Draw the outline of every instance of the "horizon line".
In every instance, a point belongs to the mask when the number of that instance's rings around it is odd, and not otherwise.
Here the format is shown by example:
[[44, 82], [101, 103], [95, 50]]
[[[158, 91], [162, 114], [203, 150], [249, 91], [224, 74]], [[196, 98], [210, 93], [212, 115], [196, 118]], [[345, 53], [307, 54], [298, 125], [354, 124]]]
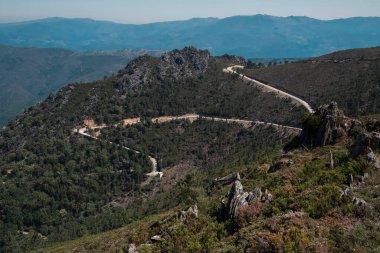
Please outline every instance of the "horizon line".
[[236, 17], [244, 17], [265, 16], [277, 18], [305, 18], [322, 21], [329, 21], [349, 19], [356, 18], [380, 18], [380, 16], [355, 16], [335, 18], [328, 19], [316, 18], [308, 16], [293, 15], [285, 16], [278, 16], [267, 14], [263, 14], [257, 13], [259, 14], [245, 15], [236, 15], [221, 17], [195, 17], [173, 20], [154, 21], [150, 22], [132, 23], [125, 22], [115, 21], [103, 19], [97, 19], [89, 17], [75, 17], [51, 16], [39, 18], [11, 21], [0, 21], [0, 24], [7, 24], [24, 23], [35, 22], [52, 19], [81, 20], [86, 20], [111, 23], [125, 25], [145, 25], [161, 23], [180, 22], [184, 22], [196, 19], [210, 19], [221, 20]]

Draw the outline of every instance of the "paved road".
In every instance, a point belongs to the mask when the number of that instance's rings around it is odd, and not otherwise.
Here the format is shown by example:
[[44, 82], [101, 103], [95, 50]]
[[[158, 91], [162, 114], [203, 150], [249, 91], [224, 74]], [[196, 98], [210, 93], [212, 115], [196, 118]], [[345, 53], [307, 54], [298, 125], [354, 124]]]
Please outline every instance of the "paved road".
[[295, 104], [305, 107], [306, 110], [310, 113], [314, 113], [314, 111], [310, 105], [305, 101], [295, 96], [275, 88], [269, 85], [263, 83], [255, 79], [246, 76], [235, 71], [235, 69], [242, 69], [245, 67], [240, 65], [239, 65], [236, 65], [223, 69], [223, 72], [227, 73], [231, 73], [239, 75], [243, 80], [252, 83], [257, 87], [261, 88], [263, 92], [268, 92], [277, 94], [277, 96], [284, 98], [289, 98]]

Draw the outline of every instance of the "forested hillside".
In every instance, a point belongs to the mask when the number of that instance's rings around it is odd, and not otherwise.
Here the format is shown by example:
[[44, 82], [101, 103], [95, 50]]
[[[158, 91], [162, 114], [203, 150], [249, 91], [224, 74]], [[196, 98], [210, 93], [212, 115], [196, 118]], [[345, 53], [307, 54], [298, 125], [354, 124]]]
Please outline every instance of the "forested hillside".
[[[206, 51], [198, 51], [193, 47], [167, 53], [159, 58], [144, 56], [133, 61], [116, 75], [93, 83], [68, 85], [19, 116], [0, 132], [0, 206], [1, 248], [7, 251], [25, 251], [44, 243], [65, 240], [118, 227], [135, 219], [175, 207], [187, 198], [188, 189], [185, 185], [176, 183], [186, 179], [185, 175], [192, 171], [204, 171], [202, 182], [208, 182], [211, 176], [219, 173], [230, 164], [241, 166], [247, 162], [253, 162], [273, 153], [290, 137], [271, 128], [257, 126], [247, 130], [237, 125], [230, 125], [219, 122], [199, 121], [189, 124], [185, 122], [158, 126], [150, 123], [150, 117], [164, 115], [177, 115], [191, 112], [213, 116], [232, 117], [275, 122], [298, 126], [305, 111], [271, 94], [264, 94], [233, 75], [221, 72], [224, 67], [234, 64], [245, 64], [245, 59], [229, 56], [213, 57]], [[152, 169], [147, 154], [157, 155], [164, 170], [185, 165], [172, 187], [161, 189], [145, 183], [147, 179], [145, 174]], [[131, 128], [118, 130], [104, 129], [100, 140], [86, 139], [72, 131], [83, 125], [84, 119], [94, 119], [97, 124], [118, 124], [123, 118], [142, 117], [142, 123]], [[137, 154], [120, 147], [117, 143], [128, 145], [141, 151]], [[152, 190], [155, 198], [144, 198]]]
[[[378, 117], [367, 115], [359, 119], [347, 117], [336, 102], [315, 106], [315, 111], [307, 114], [305, 108], [293, 103], [289, 96], [279, 97], [278, 93], [269, 93], [225, 68], [238, 65], [254, 66], [241, 57], [231, 56], [212, 57], [208, 51], [187, 47], [168, 52], [160, 57], [143, 56], [135, 59], [113, 76], [92, 83], [68, 85], [19, 116], [0, 132], [0, 232], [0, 250], [8, 252], [151, 252], [378, 252], [380, 243], [380, 138]], [[326, 56], [311, 60], [311, 64], [337, 64], [345, 78], [348, 74], [345, 63], [350, 63], [351, 72], [364, 71], [357, 57], [358, 51], [348, 51]], [[363, 61], [371, 65], [373, 55], [364, 54]], [[175, 118], [183, 114], [204, 116], [192, 118]], [[266, 68], [241, 70], [248, 72], [264, 72]], [[258, 123], [254, 120], [277, 123], [282, 125]], [[278, 66], [285, 68], [299, 62]], [[289, 129], [288, 125], [303, 127]], [[235, 119], [247, 119], [244, 123]]]

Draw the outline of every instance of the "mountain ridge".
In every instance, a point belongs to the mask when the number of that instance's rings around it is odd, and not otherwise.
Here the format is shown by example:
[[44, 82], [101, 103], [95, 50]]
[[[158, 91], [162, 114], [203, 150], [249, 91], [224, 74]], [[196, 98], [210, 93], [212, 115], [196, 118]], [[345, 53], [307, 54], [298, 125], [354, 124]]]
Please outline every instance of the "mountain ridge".
[[196, 18], [187, 20], [162, 22], [143, 24], [125, 24], [87, 19], [73, 19], [57, 18], [15, 23], [0, 24], [0, 31], [3, 35], [0, 39], [0, 44], [19, 46], [54, 47], [63, 47], [83, 51], [132, 48], [145, 48], [151, 50], [170, 50], [190, 45], [203, 49], [207, 49], [214, 55], [230, 54], [239, 55], [249, 58], [287, 58], [291, 57], [302, 58], [316, 56], [344, 49], [377, 46], [380, 42], [380, 33], [374, 31], [373, 27], [380, 26], [380, 17], [356, 17], [344, 19], [326, 20], [321, 20], [300, 16], [279, 17], [266, 15], [255, 15], [253, 16], [235, 16], [224, 18]]

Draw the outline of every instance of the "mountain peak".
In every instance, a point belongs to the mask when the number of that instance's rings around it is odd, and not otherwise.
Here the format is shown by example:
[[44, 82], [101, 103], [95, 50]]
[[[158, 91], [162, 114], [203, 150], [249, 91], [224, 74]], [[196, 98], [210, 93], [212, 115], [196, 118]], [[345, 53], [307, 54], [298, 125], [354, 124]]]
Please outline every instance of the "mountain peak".
[[133, 61], [127, 66], [125, 71], [121, 74], [120, 79], [121, 82], [129, 87], [141, 86], [147, 83], [151, 83], [157, 80], [162, 80], [166, 79], [177, 80], [191, 78], [199, 75], [203, 73], [207, 70], [209, 64], [210, 54], [208, 50], [199, 50], [192, 46], [188, 46], [180, 50], [174, 50], [167, 52], [160, 57], [162, 58], [157, 58], [146, 56], [141, 57]]

